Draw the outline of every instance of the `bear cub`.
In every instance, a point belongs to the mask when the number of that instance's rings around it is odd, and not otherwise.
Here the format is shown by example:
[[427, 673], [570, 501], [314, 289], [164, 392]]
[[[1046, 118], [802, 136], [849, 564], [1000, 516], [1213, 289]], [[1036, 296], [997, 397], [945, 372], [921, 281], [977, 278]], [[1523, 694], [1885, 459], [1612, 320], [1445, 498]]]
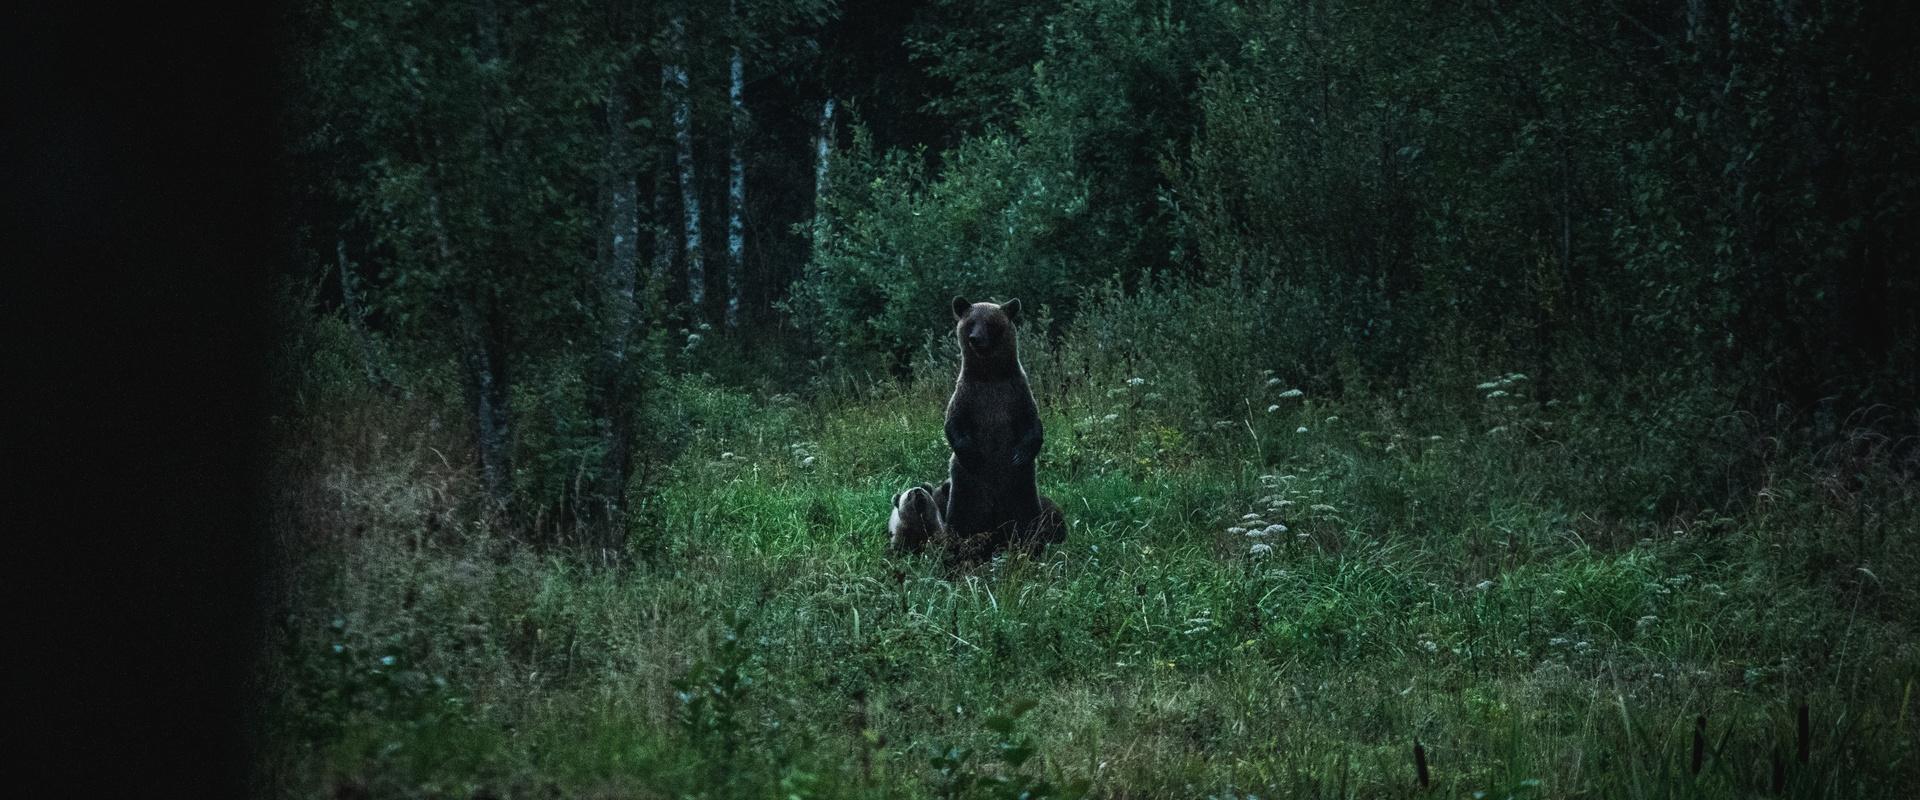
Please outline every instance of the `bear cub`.
[[888, 524], [890, 547], [897, 552], [920, 552], [928, 542], [944, 539], [943, 513], [936, 500], [935, 493], [923, 484], [896, 494], [893, 499], [893, 509]]

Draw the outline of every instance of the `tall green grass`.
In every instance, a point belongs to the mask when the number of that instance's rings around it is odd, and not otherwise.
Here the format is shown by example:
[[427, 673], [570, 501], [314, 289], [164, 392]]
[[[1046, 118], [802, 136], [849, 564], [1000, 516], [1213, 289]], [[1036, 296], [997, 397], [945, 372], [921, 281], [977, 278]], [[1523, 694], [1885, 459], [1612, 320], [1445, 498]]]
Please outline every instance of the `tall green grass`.
[[[1425, 395], [1326, 400], [1259, 370], [1227, 379], [1080, 352], [1074, 342], [1029, 345], [1048, 435], [1038, 480], [1070, 518], [1069, 539], [1040, 558], [1009, 557], [967, 572], [882, 550], [890, 495], [944, 471], [940, 413], [949, 379], [930, 364], [913, 383], [880, 382], [797, 397], [731, 389], [694, 377], [662, 381], [656, 411], [686, 426], [685, 448], [635, 486], [634, 565], [614, 570], [522, 545], [466, 509], [476, 487], [454, 431], [423, 424], [431, 410], [361, 395], [285, 421], [272, 638], [264, 665], [263, 793], [308, 797], [361, 788], [376, 796], [833, 797], [978, 797], [1088, 793], [1096, 797], [1392, 797], [1418, 794], [1412, 748], [1422, 745], [1438, 797], [1748, 797], [1772, 792], [1777, 755], [1789, 797], [1905, 797], [1920, 781], [1914, 737], [1920, 598], [1917, 493], [1873, 446], [1840, 456], [1765, 438], [1752, 420], [1705, 421], [1770, 446], [1715, 491], [1657, 485], [1676, 449], [1604, 403], [1534, 403], [1522, 375], [1460, 372]], [[1701, 770], [1690, 767], [1697, 717], [1706, 717]], [[1798, 708], [1808, 708], [1808, 760], [1799, 762]]]

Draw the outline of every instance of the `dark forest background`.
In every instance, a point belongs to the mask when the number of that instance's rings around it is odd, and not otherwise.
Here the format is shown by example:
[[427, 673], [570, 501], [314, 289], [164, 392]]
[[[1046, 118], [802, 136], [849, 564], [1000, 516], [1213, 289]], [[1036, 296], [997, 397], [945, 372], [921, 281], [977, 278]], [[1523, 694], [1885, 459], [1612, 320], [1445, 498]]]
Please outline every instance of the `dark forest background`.
[[299, 3], [290, 14], [284, 121], [297, 232], [288, 259], [296, 313], [326, 313], [349, 323], [366, 379], [401, 395], [458, 385], [495, 505], [615, 531], [632, 475], [638, 414], [658, 373], [696, 346], [718, 354], [702, 366], [735, 381], [788, 390], [838, 374], [907, 376], [943, 323], [949, 296], [1018, 298], [1047, 311], [1044, 334], [1106, 326], [1130, 358], [1196, 362], [1203, 393], [1221, 364], [1278, 370], [1315, 393], [1429, 391], [1435, 371], [1483, 361], [1531, 376], [1539, 401], [1589, 399], [1702, 460], [1729, 457], [1712, 420], [1736, 412], [1831, 440], [1847, 421], [1910, 434], [1916, 393], [1916, 166], [1915, 13], [1900, 4], [1765, 2], [1544, 3], [924, 2], [799, 1], [738, 3]]

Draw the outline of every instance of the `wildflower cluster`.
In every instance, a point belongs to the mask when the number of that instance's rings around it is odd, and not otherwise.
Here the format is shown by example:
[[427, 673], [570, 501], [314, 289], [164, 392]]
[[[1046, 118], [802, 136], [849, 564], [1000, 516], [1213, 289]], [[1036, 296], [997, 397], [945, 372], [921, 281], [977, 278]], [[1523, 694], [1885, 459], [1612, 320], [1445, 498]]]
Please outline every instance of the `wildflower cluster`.
[[800, 468], [810, 469], [815, 465], [817, 458], [816, 452], [817, 444], [812, 442], [797, 442], [789, 445], [790, 454]]
[[678, 331], [686, 339], [680, 351], [684, 354], [690, 354], [701, 346], [706, 336], [711, 330], [711, 325], [707, 323], [699, 323], [697, 331], [690, 331], [684, 327]]
[[1287, 523], [1280, 521], [1283, 514], [1298, 514], [1310, 509], [1324, 509], [1330, 513], [1334, 507], [1317, 502], [1321, 493], [1319, 489], [1298, 489], [1293, 485], [1299, 480], [1298, 476], [1269, 474], [1260, 476], [1260, 485], [1269, 492], [1256, 500], [1256, 510], [1244, 514], [1224, 528], [1224, 533], [1236, 543], [1247, 542], [1248, 555], [1256, 558], [1271, 555], [1276, 544], [1291, 533], [1293, 541], [1305, 541], [1311, 538], [1308, 533], [1294, 531]]
[[[1275, 398], [1280, 401], [1292, 401], [1304, 398], [1304, 392], [1297, 388], [1282, 388], [1286, 383], [1277, 377], [1268, 377], [1264, 384], [1265, 390], [1276, 391]], [[1270, 403], [1266, 408], [1266, 413], [1271, 414], [1275, 413], [1283, 407], [1281, 402]], [[1273, 372], [1270, 370], [1263, 370], [1262, 374], [1270, 376]]]
[[1487, 414], [1493, 425], [1485, 432], [1490, 435], [1508, 434], [1535, 427], [1543, 429], [1552, 427], [1552, 423], [1538, 419], [1538, 405], [1531, 401], [1523, 385], [1529, 380], [1526, 374], [1515, 372], [1499, 376], [1477, 385], [1476, 390], [1481, 392]]

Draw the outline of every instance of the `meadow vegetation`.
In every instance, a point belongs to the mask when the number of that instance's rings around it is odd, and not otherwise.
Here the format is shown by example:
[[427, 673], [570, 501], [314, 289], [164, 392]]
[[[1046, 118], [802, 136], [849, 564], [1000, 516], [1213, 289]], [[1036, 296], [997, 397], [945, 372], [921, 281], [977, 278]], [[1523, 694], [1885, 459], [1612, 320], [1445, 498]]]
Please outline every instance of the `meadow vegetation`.
[[[1906, 797], [1920, 784], [1915, 688], [1920, 675], [1920, 229], [1920, 46], [1917, 4], [1751, 0], [1494, 3], [1190, 0], [759, 0], [739, 3], [300, 0], [286, 12], [289, 257], [280, 297], [267, 636], [259, 667], [259, 793], [278, 796], [549, 797]], [[942, 411], [958, 364], [949, 301], [1022, 299], [1021, 351], [1046, 428], [1037, 481], [1070, 521], [1064, 545], [966, 570], [884, 552], [889, 497], [945, 471]]]
[[[746, 355], [681, 351], [646, 412], [661, 437], [630, 527], [632, 562], [610, 566], [520, 541], [486, 516], [456, 401], [390, 398], [349, 379], [316, 381], [281, 426], [275, 620], [266, 659], [265, 787], [297, 797], [360, 789], [378, 796], [867, 797], [1411, 796], [1417, 741], [1441, 796], [1751, 797], [1773, 790], [1777, 763], [1790, 797], [1901, 797], [1920, 777], [1914, 742], [1919, 497], [1888, 442], [1866, 429], [1823, 449], [1771, 433], [1766, 421], [1703, 406], [1633, 409], [1591, 401], [1535, 402], [1528, 377], [1493, 364], [1434, 364], [1425, 391], [1335, 401], [1301, 389], [1307, 376], [1209, 369], [1202, 358], [1145, 360], [1101, 331], [1136, 311], [1115, 300], [1053, 340], [1028, 332], [1022, 345], [1049, 433], [1038, 480], [1068, 510], [1069, 539], [1037, 560], [1018, 556], [965, 572], [883, 552], [888, 497], [905, 484], [938, 478], [946, 453], [940, 430], [952, 344], [930, 340], [916, 380], [846, 380], [783, 391], [724, 382], [709, 373]], [[344, 327], [324, 320], [302, 342], [316, 375], [352, 360]], [[1682, 419], [1700, 434], [1685, 440], [1647, 420]]]

